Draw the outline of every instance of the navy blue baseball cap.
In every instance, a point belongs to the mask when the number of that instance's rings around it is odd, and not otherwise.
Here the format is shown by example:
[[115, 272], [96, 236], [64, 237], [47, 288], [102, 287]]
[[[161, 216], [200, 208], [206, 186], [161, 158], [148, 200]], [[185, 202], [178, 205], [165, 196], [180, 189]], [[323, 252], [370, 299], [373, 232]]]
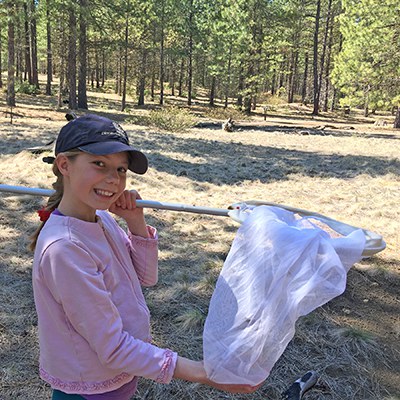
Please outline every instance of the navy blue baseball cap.
[[55, 151], [55, 155], [74, 149], [78, 149], [87, 153], [97, 155], [107, 155], [127, 151], [129, 156], [129, 170], [139, 174], [144, 174], [148, 168], [148, 161], [145, 155], [140, 151], [132, 147], [129, 143], [129, 139], [127, 133], [123, 130], [119, 124], [107, 118], [92, 114], [87, 114], [70, 121], [61, 129], [56, 142]]

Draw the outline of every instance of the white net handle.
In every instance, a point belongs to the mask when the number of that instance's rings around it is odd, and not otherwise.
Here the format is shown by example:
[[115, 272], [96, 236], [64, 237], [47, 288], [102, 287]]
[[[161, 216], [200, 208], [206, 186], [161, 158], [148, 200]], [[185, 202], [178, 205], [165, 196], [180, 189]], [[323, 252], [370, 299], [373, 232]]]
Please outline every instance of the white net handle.
[[[293, 212], [301, 216], [308, 216], [320, 220], [332, 229], [342, 235], [347, 235], [356, 230], [361, 229], [364, 233], [366, 240], [366, 245], [362, 255], [365, 257], [369, 257], [385, 249], [386, 245], [381, 235], [375, 233], [371, 231], [349, 225], [330, 218], [318, 213], [280, 204], [265, 201], [251, 200], [245, 202], [235, 203], [230, 206], [226, 209], [203, 207], [183, 204], [160, 202], [151, 200], [138, 200], [136, 206], [157, 209], [161, 209], [186, 212], [222, 216], [229, 216], [237, 222], [242, 223], [247, 214], [246, 209], [246, 205], [253, 205], [257, 206], [261, 205], [274, 206]], [[0, 192], [6, 192], [10, 193], [31, 195], [38, 196], [50, 196], [54, 191], [49, 189], [35, 188], [31, 188], [20, 186], [15, 186], [0, 184]]]

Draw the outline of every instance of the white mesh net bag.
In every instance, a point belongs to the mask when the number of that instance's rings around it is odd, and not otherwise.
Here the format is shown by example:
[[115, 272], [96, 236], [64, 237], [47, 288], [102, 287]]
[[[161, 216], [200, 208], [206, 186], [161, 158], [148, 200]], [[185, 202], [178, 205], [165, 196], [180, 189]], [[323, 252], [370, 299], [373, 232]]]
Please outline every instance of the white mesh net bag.
[[333, 238], [326, 232], [315, 225], [307, 218], [296, 218], [294, 213], [277, 207], [259, 206], [250, 211], [238, 231], [217, 282], [211, 301], [203, 333], [204, 364], [209, 379], [219, 383], [240, 383], [256, 385], [267, 378], [273, 366], [282, 354], [295, 332], [295, 322], [299, 317], [307, 314], [345, 291], [347, 270], [360, 259], [365, 243], [365, 237], [361, 229], [343, 237]]

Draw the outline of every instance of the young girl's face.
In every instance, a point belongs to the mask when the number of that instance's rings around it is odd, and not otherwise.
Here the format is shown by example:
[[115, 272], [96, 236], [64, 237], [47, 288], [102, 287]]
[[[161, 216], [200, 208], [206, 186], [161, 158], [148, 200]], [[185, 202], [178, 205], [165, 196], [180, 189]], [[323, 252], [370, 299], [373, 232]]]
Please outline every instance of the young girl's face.
[[118, 198], [124, 190], [126, 185], [126, 175], [128, 168], [128, 154], [124, 152], [101, 156], [94, 155], [82, 152], [77, 157], [72, 160], [68, 160], [68, 169], [64, 176], [64, 193], [63, 200], [68, 200], [71, 206], [84, 212], [86, 210], [89, 215], [94, 211], [100, 209], [104, 210], [109, 208]]

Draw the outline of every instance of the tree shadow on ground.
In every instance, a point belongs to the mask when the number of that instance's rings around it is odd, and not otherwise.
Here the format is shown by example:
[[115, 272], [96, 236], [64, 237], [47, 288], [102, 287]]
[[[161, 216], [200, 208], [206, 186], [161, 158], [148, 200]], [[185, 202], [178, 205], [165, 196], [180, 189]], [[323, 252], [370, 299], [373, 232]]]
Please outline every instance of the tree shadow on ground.
[[[367, 174], [374, 177], [391, 173], [400, 174], [400, 161], [396, 159], [390, 159], [357, 155], [327, 154], [263, 146], [246, 145], [239, 143], [223, 143], [212, 140], [182, 138], [166, 134], [153, 133], [148, 135], [138, 135], [135, 139], [135, 145], [139, 145], [147, 154], [150, 162], [150, 166], [160, 171], [179, 176], [186, 176], [194, 181], [221, 184], [235, 184], [245, 181], [258, 181], [265, 183], [289, 179], [289, 175], [296, 174], [313, 177], [350, 179], [362, 174]], [[164, 155], [163, 151], [180, 153], [200, 158], [203, 162], [193, 162]]]
[[[193, 181], [232, 185], [246, 181], [259, 181], [263, 183], [286, 180], [293, 174], [311, 177], [350, 179], [363, 174], [375, 177], [391, 173], [400, 175], [400, 160], [359, 155], [326, 154], [266, 146], [249, 145], [238, 142], [224, 143], [214, 140], [179, 137], [172, 134], [148, 133], [137, 131], [132, 137], [134, 146], [143, 149], [149, 159], [149, 165], [159, 171], [178, 176], [186, 176]], [[0, 141], [1, 154], [11, 154], [19, 152], [22, 148], [27, 148], [41, 144], [32, 137], [26, 137], [22, 128], [14, 127], [13, 133]], [[43, 130], [43, 143], [54, 138], [49, 131]], [[192, 162], [187, 160], [187, 156], [199, 158], [201, 162]], [[178, 154], [176, 156], [165, 156], [165, 151]], [[26, 142], [21, 147], [21, 141]], [[180, 159], [179, 152], [183, 155]]]
[[55, 140], [57, 136], [57, 132], [53, 132], [53, 130], [46, 128], [42, 128], [40, 135], [35, 135], [33, 136], [29, 135], [29, 124], [12, 124], [14, 125], [9, 125], [8, 132], [6, 135], [0, 137], [0, 155], [13, 154], [19, 153], [23, 149], [27, 149], [31, 147], [43, 145]]
[[31, 108], [33, 104], [36, 107], [41, 107], [46, 110], [50, 108], [56, 108], [58, 103], [57, 97], [55, 96], [39, 95], [35, 95], [17, 94], [16, 103], [17, 103], [17, 107], [21, 105], [27, 106]]

